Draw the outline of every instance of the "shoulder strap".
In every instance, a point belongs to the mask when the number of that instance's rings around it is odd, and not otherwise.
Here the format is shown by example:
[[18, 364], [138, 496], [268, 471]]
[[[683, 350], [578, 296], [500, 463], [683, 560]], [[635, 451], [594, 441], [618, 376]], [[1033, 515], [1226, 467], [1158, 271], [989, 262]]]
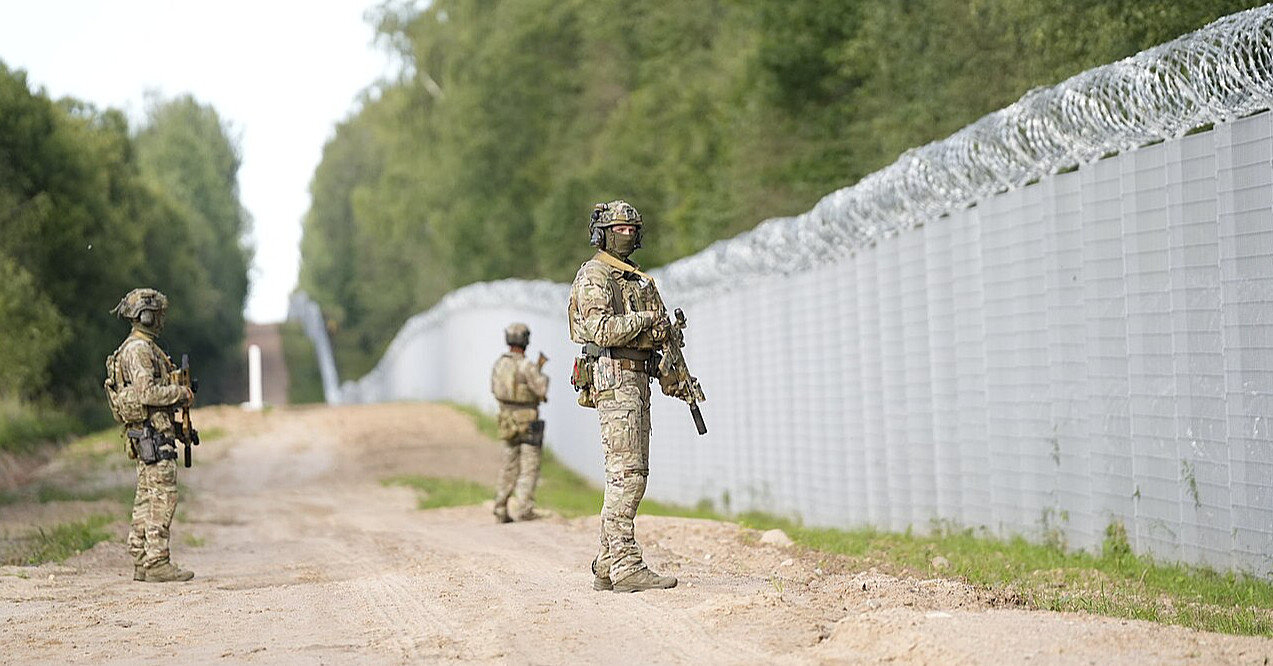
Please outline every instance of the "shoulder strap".
[[137, 343], [144, 343], [145, 339], [135, 335], [129, 335], [108, 358], [108, 371], [118, 387], [129, 386], [128, 378], [120, 371], [119, 360], [119, 355], [129, 347]]
[[631, 265], [604, 251], [598, 251], [594, 257], [594, 259], [606, 264], [611, 267], [625, 272], [634, 274], [639, 276], [653, 284], [655, 283], [654, 279], [646, 273], [641, 271], [638, 267]]

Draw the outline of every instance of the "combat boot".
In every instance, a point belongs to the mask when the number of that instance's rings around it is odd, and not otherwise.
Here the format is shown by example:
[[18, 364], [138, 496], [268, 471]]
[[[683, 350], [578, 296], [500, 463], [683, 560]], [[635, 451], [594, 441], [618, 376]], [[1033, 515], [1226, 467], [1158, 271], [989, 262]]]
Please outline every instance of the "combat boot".
[[613, 583], [613, 592], [637, 592], [650, 589], [667, 589], [675, 587], [678, 581], [675, 577], [658, 575], [648, 569], [643, 568]]
[[518, 514], [515, 519], [518, 522], [522, 522], [538, 520], [544, 518], [546, 514], [542, 514], [532, 509], [531, 510], [524, 512]]
[[169, 561], [166, 561], [159, 564], [154, 565], [145, 569], [145, 581], [154, 583], [169, 582], [181, 582], [191, 580], [195, 574], [191, 571], [180, 569]]
[[613, 589], [613, 585], [608, 576], [602, 576], [597, 570], [597, 560], [595, 557], [591, 564], [591, 570], [594, 575], [593, 588], [596, 591], [609, 591]]
[[145, 568], [140, 565], [135, 565], [134, 570], [134, 581], [144, 582], [146, 578], [145, 573]]
[[495, 509], [493, 512], [497, 523], [501, 524], [513, 522], [513, 519], [509, 515], [506, 509]]

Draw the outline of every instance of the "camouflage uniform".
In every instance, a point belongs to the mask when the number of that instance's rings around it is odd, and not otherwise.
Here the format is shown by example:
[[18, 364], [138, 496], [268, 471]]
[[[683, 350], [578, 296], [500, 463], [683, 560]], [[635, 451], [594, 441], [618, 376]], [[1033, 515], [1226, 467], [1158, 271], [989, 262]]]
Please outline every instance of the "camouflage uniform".
[[524, 325], [514, 324], [505, 333], [510, 345], [520, 342], [497, 360], [492, 370], [491, 381], [492, 392], [500, 403], [498, 422], [498, 436], [505, 441], [504, 461], [497, 485], [493, 512], [501, 522], [508, 522], [507, 504], [510, 496], [515, 498], [517, 510], [514, 519], [523, 520], [534, 518], [534, 490], [539, 474], [543, 434], [542, 421], [539, 421], [538, 404], [547, 400], [549, 380], [537, 363], [526, 358], [523, 350], [529, 339], [529, 332]]
[[[171, 569], [169, 539], [171, 522], [177, 505], [176, 458], [172, 409], [192, 399], [185, 388], [174, 383], [173, 374], [178, 369], [154, 340], [162, 328], [163, 311], [168, 302], [158, 291], [143, 289], [130, 292], [116, 309], [120, 316], [132, 320], [137, 314], [137, 303], [153, 305], [159, 309], [157, 325], [134, 321], [132, 332], [108, 359], [106, 387], [114, 415], [124, 426], [125, 431], [138, 430], [148, 423], [161, 438], [160, 460], [149, 465], [137, 459], [137, 482], [128, 545], [137, 570], [137, 580], [143, 580], [145, 570]], [[130, 439], [125, 447], [130, 460], [139, 458]]]
[[[601, 252], [582, 265], [572, 285], [569, 309], [569, 324], [572, 341], [601, 348], [593, 370], [589, 397], [598, 411], [605, 462], [605, 487], [601, 519], [600, 550], [593, 566], [596, 586], [621, 580], [646, 568], [634, 534], [634, 519], [646, 488], [649, 466], [651, 353], [655, 346], [652, 331], [663, 317], [661, 300], [653, 281], [638, 270], [619, 268], [624, 263], [635, 269], [636, 265], [629, 260]], [[602, 205], [610, 208], [631, 207], [620, 201]]]

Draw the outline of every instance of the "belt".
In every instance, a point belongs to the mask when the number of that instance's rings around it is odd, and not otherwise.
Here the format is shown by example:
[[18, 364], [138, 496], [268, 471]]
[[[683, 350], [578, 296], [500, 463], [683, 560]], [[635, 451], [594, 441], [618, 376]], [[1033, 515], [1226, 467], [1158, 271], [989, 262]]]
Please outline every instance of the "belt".
[[646, 374], [651, 374], [649, 370], [649, 360], [637, 360], [622, 358], [613, 358], [612, 360], [617, 367], [631, 371]]
[[611, 359], [620, 359], [636, 361], [644, 361], [649, 359], [652, 353], [651, 350], [621, 347], [612, 347], [608, 349]]
[[530, 402], [524, 403], [516, 402], [500, 401], [499, 403], [501, 408], [506, 409], [533, 409], [538, 407], [538, 402]]
[[603, 348], [593, 343], [585, 343], [582, 348], [582, 352], [584, 355], [594, 359], [603, 356], [607, 356], [613, 359], [624, 359], [638, 361], [644, 361], [650, 359], [652, 355], [652, 350], [646, 349], [639, 349], [627, 347], [617, 347]]

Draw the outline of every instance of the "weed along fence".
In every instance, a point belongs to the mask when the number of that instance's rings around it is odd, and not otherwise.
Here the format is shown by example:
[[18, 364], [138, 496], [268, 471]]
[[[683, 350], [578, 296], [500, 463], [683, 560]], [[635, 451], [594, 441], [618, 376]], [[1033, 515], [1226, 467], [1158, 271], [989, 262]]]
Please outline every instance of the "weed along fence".
[[[1112, 521], [1122, 523], [1135, 550], [1157, 557], [1273, 574], [1273, 113], [1273, 10], [1267, 7], [1228, 17], [1196, 33], [1030, 95], [941, 141], [909, 152], [889, 167], [826, 197], [804, 216], [774, 220], [655, 272], [668, 303], [688, 314], [687, 358], [708, 395], [703, 410], [711, 433], [698, 437], [684, 403], [656, 395], [649, 495], [660, 500], [797, 516], [810, 525], [927, 529], [935, 520], [1095, 549]], [[495, 408], [487, 382], [506, 324], [519, 319], [532, 327], [531, 351], [545, 350], [553, 382], [546, 412], [548, 445], [567, 465], [599, 482], [602, 464], [595, 413], [577, 406], [567, 378], [576, 347], [567, 340], [567, 284], [503, 281], [462, 288], [406, 324], [372, 373], [340, 387], [336, 401], [449, 400]]]

